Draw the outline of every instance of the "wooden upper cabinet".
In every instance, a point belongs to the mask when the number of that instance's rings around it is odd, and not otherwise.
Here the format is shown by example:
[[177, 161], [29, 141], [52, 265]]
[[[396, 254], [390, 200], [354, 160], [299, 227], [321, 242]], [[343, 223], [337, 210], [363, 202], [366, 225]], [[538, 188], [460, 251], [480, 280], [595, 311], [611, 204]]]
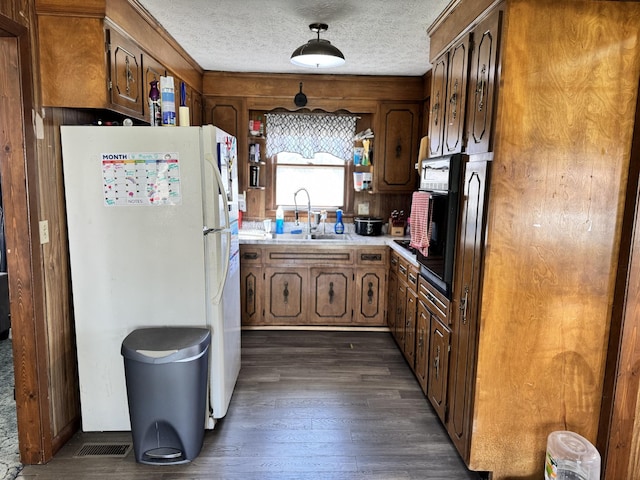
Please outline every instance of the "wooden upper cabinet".
[[[216, 126], [239, 139], [248, 137], [248, 116], [245, 123], [242, 123], [245, 116], [243, 102], [241, 98], [207, 97], [205, 107], [205, 122]], [[246, 156], [238, 152], [240, 159]], [[244, 143], [239, 141], [239, 148]]]
[[468, 65], [470, 36], [465, 36], [451, 48], [449, 58], [449, 71], [447, 85], [447, 101], [445, 111], [444, 139], [443, 146], [443, 154], [453, 154], [462, 152], [463, 149], [464, 137], [465, 104], [466, 100], [468, 73]]
[[432, 73], [432, 85], [430, 102], [431, 104], [431, 110], [429, 120], [429, 157], [437, 157], [442, 155], [442, 145], [444, 137], [444, 118], [446, 99], [447, 76], [448, 66], [448, 58], [449, 52], [446, 52], [436, 60], [433, 66]]
[[[43, 106], [78, 108], [106, 108], [108, 91], [106, 81], [105, 61], [106, 42], [102, 19], [94, 18], [83, 18], [45, 15], [38, 17], [39, 55]], [[82, 38], [79, 42], [69, 42], [68, 38]]]
[[144, 111], [142, 92], [143, 86], [142, 52], [134, 42], [112, 29], [106, 29], [109, 55], [109, 81], [110, 101], [116, 110], [127, 113], [142, 115]]
[[191, 90], [191, 100], [190, 105], [191, 125], [198, 126], [203, 124], [203, 98], [201, 94], [195, 90]]
[[420, 114], [420, 105], [416, 103], [389, 104], [383, 103], [380, 108], [380, 122], [378, 130], [381, 140], [376, 143], [378, 147], [373, 158], [375, 191], [379, 193], [409, 193], [417, 189], [417, 173], [415, 169], [419, 140]]
[[467, 137], [466, 153], [471, 154], [483, 153], [492, 151], [492, 122], [497, 87], [496, 83], [497, 63], [499, 58], [498, 51], [500, 47], [500, 34], [502, 19], [502, 10], [494, 12], [473, 29], [473, 48], [470, 54], [469, 94], [467, 109]]
[[429, 157], [438, 157], [462, 152], [464, 147], [464, 133], [469, 62], [469, 50], [471, 35], [465, 35], [448, 50], [436, 59], [432, 72], [431, 107], [429, 134]]
[[[148, 122], [148, 106], [149, 78], [164, 75], [169, 71], [178, 72], [197, 90], [202, 90], [202, 69], [179, 47], [171, 43], [152, 27], [157, 26], [150, 17], [140, 15], [131, 2], [87, 2], [37, 1], [35, 6], [37, 13], [38, 56], [40, 73], [42, 80], [42, 106], [49, 107], [103, 109], [115, 111], [127, 116]], [[179, 96], [179, 83], [176, 92]]]
[[166, 71], [163, 65], [151, 56], [143, 53], [142, 56], [143, 76], [144, 78], [142, 88], [142, 99], [144, 115], [148, 121], [150, 121], [149, 104], [149, 94], [151, 87], [151, 81], [157, 81], [158, 90], [160, 87], [160, 77], [166, 75]]

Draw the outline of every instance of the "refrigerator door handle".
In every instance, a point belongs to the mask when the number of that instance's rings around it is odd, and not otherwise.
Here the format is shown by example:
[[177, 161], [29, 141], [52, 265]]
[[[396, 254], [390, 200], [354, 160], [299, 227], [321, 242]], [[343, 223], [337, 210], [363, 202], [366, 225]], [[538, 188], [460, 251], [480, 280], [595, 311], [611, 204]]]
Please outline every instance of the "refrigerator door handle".
[[203, 235], [207, 235], [211, 233], [215, 233], [222, 232], [225, 230], [222, 228], [210, 228], [206, 226], [204, 226], [203, 229]]
[[[220, 279], [218, 289], [213, 298], [214, 303], [219, 304], [221, 300], [229, 269], [231, 248], [231, 236], [229, 212], [229, 205], [223, 180], [219, 170], [216, 165], [216, 162], [211, 162], [213, 167], [212, 169], [218, 185], [220, 194], [223, 200], [224, 209], [224, 225], [220, 232], [229, 234], [229, 241], [226, 242], [226, 249], [224, 257], [224, 266], [223, 273]], [[211, 232], [206, 232], [206, 234]]]

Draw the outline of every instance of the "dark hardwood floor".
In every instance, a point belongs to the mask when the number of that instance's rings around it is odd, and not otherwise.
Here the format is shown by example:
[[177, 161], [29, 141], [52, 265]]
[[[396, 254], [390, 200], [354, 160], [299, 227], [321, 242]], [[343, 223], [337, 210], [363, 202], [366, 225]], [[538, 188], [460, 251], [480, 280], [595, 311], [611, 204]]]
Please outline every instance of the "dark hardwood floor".
[[209, 479], [278, 480], [406, 479], [477, 480], [480, 476], [467, 470], [389, 333], [376, 332], [282, 331], [244, 331], [242, 342], [242, 369], [227, 416], [205, 435], [204, 446], [199, 456], [189, 464], [173, 466], [149, 466], [136, 463], [132, 451], [123, 458], [76, 456], [80, 448], [87, 443], [131, 442], [130, 433], [79, 433], [46, 465], [25, 467], [18, 478], [40, 480], [80, 479], [157, 480]]

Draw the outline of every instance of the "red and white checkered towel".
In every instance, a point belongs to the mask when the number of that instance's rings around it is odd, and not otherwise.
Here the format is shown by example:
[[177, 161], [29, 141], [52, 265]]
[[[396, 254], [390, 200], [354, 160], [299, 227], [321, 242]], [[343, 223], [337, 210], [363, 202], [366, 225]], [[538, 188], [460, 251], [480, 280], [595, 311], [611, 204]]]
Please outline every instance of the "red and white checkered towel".
[[413, 193], [412, 199], [410, 219], [411, 225], [411, 233], [410, 246], [417, 249], [423, 256], [427, 256], [431, 233], [431, 215], [432, 211], [431, 204], [431, 193], [418, 191]]

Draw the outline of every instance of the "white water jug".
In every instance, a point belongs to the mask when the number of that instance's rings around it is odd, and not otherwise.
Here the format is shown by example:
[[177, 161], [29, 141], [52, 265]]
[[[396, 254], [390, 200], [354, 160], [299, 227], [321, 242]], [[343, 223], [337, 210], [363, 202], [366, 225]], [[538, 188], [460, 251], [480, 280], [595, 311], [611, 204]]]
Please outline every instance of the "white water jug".
[[601, 457], [596, 448], [585, 438], [573, 432], [567, 431], [554, 431], [548, 437], [545, 464], [545, 480], [600, 480], [600, 473]]

